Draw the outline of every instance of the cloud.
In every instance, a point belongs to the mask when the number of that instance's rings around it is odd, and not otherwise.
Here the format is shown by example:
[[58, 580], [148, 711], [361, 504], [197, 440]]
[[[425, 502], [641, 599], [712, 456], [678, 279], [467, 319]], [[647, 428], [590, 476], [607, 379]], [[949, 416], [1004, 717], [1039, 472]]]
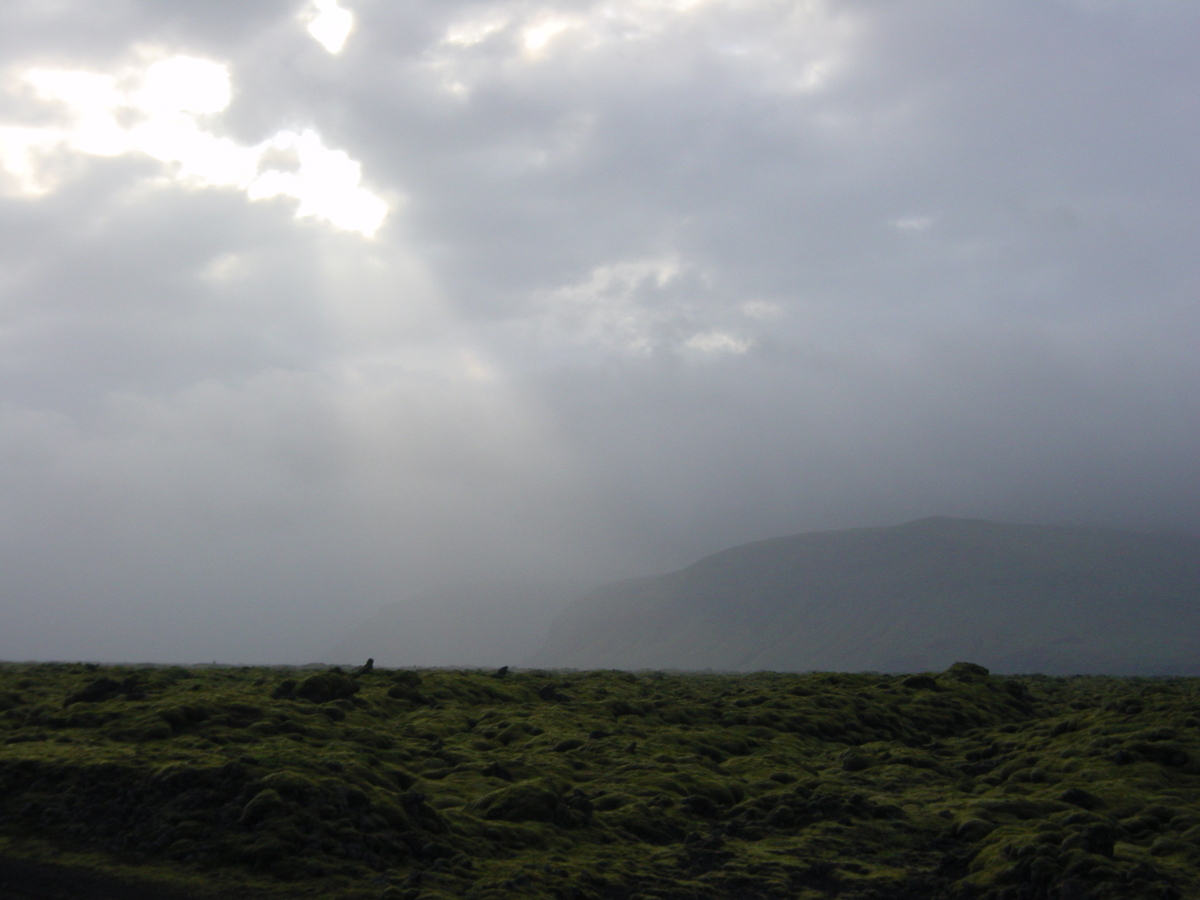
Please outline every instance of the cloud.
[[920, 232], [928, 230], [934, 223], [933, 217], [922, 215], [909, 215], [893, 221], [893, 225], [898, 229], [907, 232]]
[[302, 15], [308, 21], [307, 30], [329, 53], [336, 54], [341, 51], [354, 25], [354, 18], [351, 12], [339, 6], [336, 0], [314, 0]]
[[[211, 61], [183, 56], [172, 56], [114, 74], [72, 70], [28, 69], [20, 77], [35, 90], [37, 98], [62, 110], [61, 123], [46, 127], [0, 126], [0, 161], [19, 194], [37, 196], [55, 190], [59, 175], [53, 165], [54, 154], [64, 151], [108, 157], [141, 153], [168, 165], [167, 179], [198, 187], [231, 187], [243, 190], [251, 200], [285, 196], [300, 200], [295, 216], [321, 218], [340, 228], [373, 236], [388, 213], [385, 201], [360, 186], [361, 166], [344, 152], [325, 147], [320, 136], [310, 129], [300, 133], [284, 130], [251, 147], [211, 132], [209, 119], [229, 106], [232, 91], [228, 67]], [[282, 157], [295, 159], [290, 171], [274, 167]]]
[[684, 345], [687, 349], [706, 354], [741, 354], [747, 352], [753, 343], [746, 339], [728, 333], [715, 331], [694, 334], [685, 341]]
[[1200, 529], [1195, 469], [1200, 219], [1194, 156], [1195, 10], [1182, 5], [1052, 4], [1029, 8], [756, 0], [305, 4], [297, 1], [92, 3], [0, 7], [0, 181], [0, 524], [7, 541], [0, 577], [0, 655], [305, 660], [383, 604], [464, 580], [615, 577], [666, 570], [733, 543], [808, 529], [889, 523], [934, 513], [1013, 520]]
[[705, 295], [711, 292], [704, 273], [696, 271], [671, 255], [655, 259], [628, 260], [597, 266], [582, 281], [546, 292], [538, 306], [541, 315], [538, 331], [545, 345], [586, 348], [643, 358], [659, 352], [677, 353], [681, 351], [697, 356], [745, 353], [754, 342], [737, 334], [716, 330], [699, 330], [714, 305]]
[[636, 354], [647, 354], [660, 342], [658, 331], [669, 323], [676, 311], [662, 308], [661, 294], [680, 277], [679, 263], [672, 259], [625, 261], [597, 267], [580, 283], [556, 289], [547, 299], [549, 318], [565, 338]]

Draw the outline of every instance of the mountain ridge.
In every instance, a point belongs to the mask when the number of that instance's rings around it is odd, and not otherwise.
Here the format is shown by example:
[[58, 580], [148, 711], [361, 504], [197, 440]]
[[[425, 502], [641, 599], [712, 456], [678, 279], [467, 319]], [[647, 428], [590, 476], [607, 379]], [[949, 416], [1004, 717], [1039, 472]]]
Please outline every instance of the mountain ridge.
[[966, 657], [999, 671], [1043, 671], [1049, 674], [1186, 674], [1200, 671], [1200, 540], [1193, 535], [1128, 532], [1115, 529], [1005, 524], [984, 520], [929, 517], [900, 525], [805, 533], [766, 539], [719, 551], [675, 572], [608, 584], [568, 608], [552, 625], [544, 645], [528, 660], [530, 665], [587, 668], [631, 668], [915, 671], [939, 669]]

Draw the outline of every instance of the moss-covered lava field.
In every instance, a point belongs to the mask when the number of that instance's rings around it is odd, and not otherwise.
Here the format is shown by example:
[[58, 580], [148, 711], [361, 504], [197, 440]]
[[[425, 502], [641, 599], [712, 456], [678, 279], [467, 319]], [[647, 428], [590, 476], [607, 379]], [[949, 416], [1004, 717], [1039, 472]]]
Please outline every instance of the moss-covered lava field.
[[1000, 678], [967, 663], [932, 675], [824, 674], [704, 674], [599, 672], [103, 667], [87, 664], [0, 665], [0, 897], [287, 898], [554, 898], [558, 900], [763, 900], [988, 898], [992, 900], [1184, 900], [1200, 896], [1200, 679]]

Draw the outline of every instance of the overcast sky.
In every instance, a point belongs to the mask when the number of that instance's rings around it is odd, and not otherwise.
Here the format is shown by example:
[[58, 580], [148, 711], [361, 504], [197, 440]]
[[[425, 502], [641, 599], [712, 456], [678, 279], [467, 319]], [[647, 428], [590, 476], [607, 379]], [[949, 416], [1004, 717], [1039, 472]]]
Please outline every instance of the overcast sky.
[[1180, 0], [883, 3], [872, 0], [494, 0], [209, 0], [6, 0], [0, 21], [0, 658], [303, 662], [343, 637], [383, 604], [464, 580], [610, 578], [669, 570], [736, 543], [798, 531], [895, 523], [935, 513], [1027, 522], [1200, 530], [1200, 5]]

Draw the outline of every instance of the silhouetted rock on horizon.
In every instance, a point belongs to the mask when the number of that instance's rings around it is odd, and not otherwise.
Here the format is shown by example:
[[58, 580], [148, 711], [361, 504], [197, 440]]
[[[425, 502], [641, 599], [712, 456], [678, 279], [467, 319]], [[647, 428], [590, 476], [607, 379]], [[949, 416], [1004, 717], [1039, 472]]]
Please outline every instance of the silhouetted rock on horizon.
[[940, 671], [965, 658], [998, 672], [1082, 673], [1144, 675], [1200, 674], [1200, 538], [1191, 535], [1138, 533], [1104, 529], [1001, 524], [987, 521], [934, 517], [897, 526], [802, 534], [755, 542], [714, 554], [678, 572], [608, 584], [567, 609], [553, 624], [545, 644], [526, 661], [529, 666], [575, 668], [882, 671]]

